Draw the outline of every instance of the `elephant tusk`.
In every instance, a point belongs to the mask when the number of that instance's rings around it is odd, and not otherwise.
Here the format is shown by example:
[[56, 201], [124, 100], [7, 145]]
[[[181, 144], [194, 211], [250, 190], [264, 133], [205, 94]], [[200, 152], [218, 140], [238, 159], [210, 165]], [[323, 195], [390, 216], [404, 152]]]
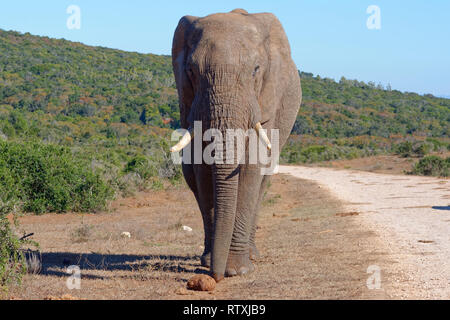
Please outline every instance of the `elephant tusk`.
[[255, 125], [255, 129], [258, 134], [263, 141], [266, 145], [269, 151], [270, 149], [271, 151], [271, 143], [267, 135], [263, 129], [261, 123], [259, 122]]
[[184, 148], [190, 143], [193, 138], [193, 130], [189, 129], [183, 136], [179, 142], [169, 150], [172, 152], [172, 153], [181, 151]]

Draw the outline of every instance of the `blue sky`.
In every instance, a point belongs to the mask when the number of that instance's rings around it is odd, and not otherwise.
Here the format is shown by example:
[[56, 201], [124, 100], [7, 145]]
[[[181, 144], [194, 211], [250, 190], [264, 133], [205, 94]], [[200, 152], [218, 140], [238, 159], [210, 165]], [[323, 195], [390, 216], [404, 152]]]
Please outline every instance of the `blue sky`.
[[[180, 17], [187, 14], [201, 16], [216, 12], [226, 12], [236, 8], [244, 8], [250, 12], [272, 12], [281, 20], [290, 41], [294, 60], [300, 70], [336, 79], [342, 77], [391, 85], [393, 89], [446, 96], [450, 96], [450, 8], [450, 1], [442, 0], [417, 1], [345, 0], [327, 1], [323, 0], [285, 1], [251, 0], [245, 1], [193, 1], [181, 0], [160, 1], [138, 0], [127, 1], [85, 0], [71, 0], [9, 1], [3, 0], [0, 9], [0, 28], [70, 40], [89, 44], [145, 53], [170, 54], [173, 33]], [[66, 12], [67, 7], [73, 4], [81, 8], [81, 30], [69, 30], [65, 24], [69, 16]], [[366, 12], [368, 5], [377, 5], [381, 11], [381, 30], [369, 30], [365, 24], [369, 16]]]

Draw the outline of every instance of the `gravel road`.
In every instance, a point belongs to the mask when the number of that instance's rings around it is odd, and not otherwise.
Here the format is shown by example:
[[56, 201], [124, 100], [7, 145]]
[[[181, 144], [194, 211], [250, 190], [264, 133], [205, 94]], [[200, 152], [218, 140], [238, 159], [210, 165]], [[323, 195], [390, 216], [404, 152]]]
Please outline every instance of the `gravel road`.
[[387, 249], [395, 263], [382, 268], [394, 268], [397, 270], [382, 270], [391, 273], [389, 286], [390, 295], [402, 298], [423, 299], [450, 299], [450, 184], [449, 179], [400, 175], [379, 174], [361, 171], [291, 166], [280, 166], [279, 172], [303, 179], [314, 181], [345, 203], [346, 211], [355, 213], [354, 220], [369, 230], [375, 232]]

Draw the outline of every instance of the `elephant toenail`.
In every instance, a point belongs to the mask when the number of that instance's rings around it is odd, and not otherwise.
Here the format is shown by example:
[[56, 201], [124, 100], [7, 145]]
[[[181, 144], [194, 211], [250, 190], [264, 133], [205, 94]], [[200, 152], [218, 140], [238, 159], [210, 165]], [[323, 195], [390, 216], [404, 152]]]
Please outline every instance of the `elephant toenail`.
[[240, 276], [241, 275], [244, 275], [248, 273], [249, 271], [250, 270], [246, 267], [241, 267], [239, 271]]
[[235, 269], [233, 267], [232, 269], [228, 269], [226, 272], [226, 275], [229, 277], [237, 276], [237, 273]]
[[223, 274], [219, 274], [213, 273], [212, 276], [216, 282], [217, 283], [224, 279], [224, 278]]

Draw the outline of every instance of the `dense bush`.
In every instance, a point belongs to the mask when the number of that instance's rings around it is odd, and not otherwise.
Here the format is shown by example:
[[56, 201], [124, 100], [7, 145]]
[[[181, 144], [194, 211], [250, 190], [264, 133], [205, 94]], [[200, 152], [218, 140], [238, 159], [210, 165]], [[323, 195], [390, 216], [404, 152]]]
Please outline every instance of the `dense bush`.
[[281, 155], [282, 162], [293, 163], [313, 163], [317, 162], [334, 160], [343, 159], [352, 159], [361, 156], [361, 151], [355, 148], [345, 146], [325, 145], [312, 145], [304, 147], [289, 146], [285, 148]]
[[411, 142], [409, 141], [404, 141], [400, 143], [395, 145], [393, 148], [394, 149], [394, 153], [401, 156], [406, 158], [407, 157], [411, 156], [413, 153], [413, 146]]
[[0, 211], [6, 212], [10, 211], [16, 206], [20, 206], [21, 210], [28, 212], [42, 213], [50, 211], [55, 212], [78, 211], [94, 211], [104, 208], [108, 200], [113, 197], [113, 189], [105, 183], [100, 174], [93, 171], [86, 162], [75, 158], [69, 148], [33, 142], [23, 143], [0, 141], [0, 179], [2, 192], [0, 196]]
[[448, 177], [450, 172], [450, 156], [445, 159], [436, 156], [427, 156], [421, 159], [414, 167], [411, 173], [414, 174], [430, 176], [437, 176]]
[[302, 79], [303, 101], [293, 132], [297, 134], [310, 134], [325, 138], [338, 138], [367, 135], [388, 138], [393, 135], [415, 135], [427, 137], [450, 137], [450, 99], [439, 98], [431, 95], [421, 95], [409, 92], [405, 93], [378, 85], [342, 78], [337, 82], [332, 79], [323, 78], [306, 73], [299, 73]]
[[21, 250], [22, 243], [14, 233], [11, 228], [9, 221], [4, 213], [0, 213], [0, 294], [7, 289], [9, 284], [14, 283], [19, 283], [23, 275], [26, 271], [26, 266], [24, 254]]
[[[162, 181], [167, 180], [176, 185], [182, 178], [181, 166], [174, 165], [167, 151], [162, 148], [161, 152], [153, 153], [150, 155], [145, 155], [139, 154], [131, 158], [126, 164], [124, 170], [125, 177], [129, 178], [132, 177], [134, 186], [140, 189], [162, 189], [164, 185]], [[168, 144], [164, 143], [166, 149]]]
[[293, 136], [289, 139], [280, 155], [280, 161], [284, 163], [311, 163], [334, 160], [345, 159], [351, 159], [384, 153], [389, 147], [384, 140], [362, 136], [360, 137], [333, 139], [321, 138], [305, 135], [301, 137]]
[[425, 141], [424, 142], [420, 142], [413, 145], [413, 153], [420, 157], [422, 157], [426, 155], [432, 151], [434, 151], [434, 146], [432, 143]]
[[408, 140], [395, 144], [393, 144], [392, 149], [393, 153], [399, 155], [403, 157], [422, 157], [432, 152], [445, 152], [447, 148], [448, 143], [444, 140], [432, 139], [420, 140], [416, 140], [412, 137], [409, 137]]

